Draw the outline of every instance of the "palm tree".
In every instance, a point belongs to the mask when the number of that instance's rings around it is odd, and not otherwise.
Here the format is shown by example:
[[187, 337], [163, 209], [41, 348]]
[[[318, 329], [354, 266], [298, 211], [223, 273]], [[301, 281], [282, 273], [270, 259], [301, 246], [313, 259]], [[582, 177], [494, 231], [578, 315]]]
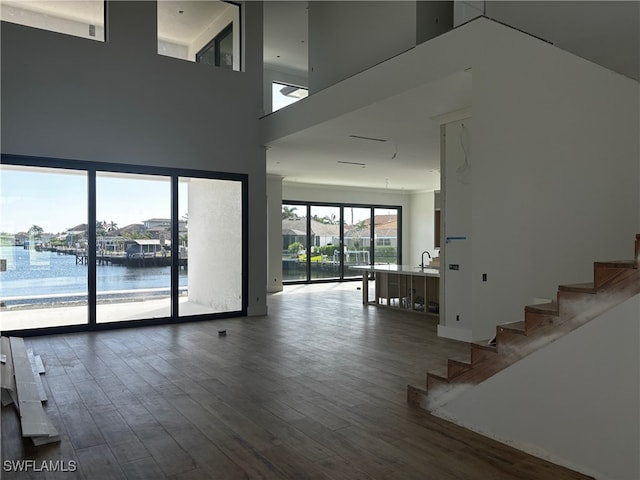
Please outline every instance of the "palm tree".
[[39, 226], [34, 224], [29, 228], [28, 232], [27, 232], [29, 236], [34, 238], [35, 239], [40, 239], [43, 232], [43, 228]]
[[108, 231], [106, 232], [111, 232], [115, 230], [117, 230], [118, 226], [117, 223], [112, 220], [111, 220], [107, 226], [106, 230]]
[[297, 207], [291, 207], [284, 205], [282, 208], [282, 218], [285, 219], [293, 218], [297, 218], [297, 214], [295, 212], [297, 209]]

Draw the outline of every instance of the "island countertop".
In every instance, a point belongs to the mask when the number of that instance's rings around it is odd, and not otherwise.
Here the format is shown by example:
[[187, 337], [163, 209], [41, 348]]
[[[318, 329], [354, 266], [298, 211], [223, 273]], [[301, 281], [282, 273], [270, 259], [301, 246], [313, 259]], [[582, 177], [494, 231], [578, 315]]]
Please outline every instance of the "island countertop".
[[349, 268], [356, 270], [371, 272], [378, 272], [393, 273], [405, 275], [423, 276], [430, 277], [440, 277], [439, 269], [431, 268], [423, 268], [419, 266], [403, 265], [386, 264], [384, 265], [373, 265], [351, 266]]
[[[373, 304], [380, 306], [382, 301], [386, 302], [386, 308], [395, 304], [400, 309], [407, 311], [418, 311], [428, 315], [438, 315], [439, 291], [439, 283], [440, 273], [438, 268], [423, 268], [419, 266], [407, 265], [380, 264], [374, 265], [350, 266], [351, 270], [362, 271], [362, 298], [363, 304]], [[375, 272], [375, 298], [374, 302], [369, 302], [369, 277], [368, 272]]]

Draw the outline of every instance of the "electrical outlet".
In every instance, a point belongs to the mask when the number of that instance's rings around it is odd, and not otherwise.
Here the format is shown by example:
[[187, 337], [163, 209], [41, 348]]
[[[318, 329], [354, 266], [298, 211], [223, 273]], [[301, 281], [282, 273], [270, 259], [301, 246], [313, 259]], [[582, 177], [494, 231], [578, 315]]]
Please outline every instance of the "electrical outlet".
[[460, 321], [460, 315], [456, 315], [456, 321]]
[[487, 275], [488, 274], [484, 273], [482, 275], [482, 280], [483, 282], [487, 282]]

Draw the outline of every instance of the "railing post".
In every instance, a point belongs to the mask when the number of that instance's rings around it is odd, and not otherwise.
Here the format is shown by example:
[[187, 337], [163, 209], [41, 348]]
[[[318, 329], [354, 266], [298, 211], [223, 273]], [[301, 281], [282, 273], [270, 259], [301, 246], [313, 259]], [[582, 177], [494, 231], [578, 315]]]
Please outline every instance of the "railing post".
[[635, 245], [634, 266], [634, 268], [639, 268], [640, 262], [640, 234], [636, 234]]

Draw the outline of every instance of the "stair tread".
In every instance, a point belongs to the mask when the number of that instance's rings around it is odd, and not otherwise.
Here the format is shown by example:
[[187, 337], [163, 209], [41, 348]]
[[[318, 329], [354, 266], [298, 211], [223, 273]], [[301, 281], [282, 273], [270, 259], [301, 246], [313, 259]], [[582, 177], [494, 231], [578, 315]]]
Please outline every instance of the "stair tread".
[[514, 321], [516, 322], [512, 322], [500, 324], [499, 323], [498, 327], [512, 331], [524, 333], [525, 331], [525, 322], [523, 321]]
[[491, 339], [485, 339], [487, 340], [483, 340], [472, 342], [471, 343], [472, 346], [478, 348], [497, 352], [497, 348], [495, 344], [490, 344]]
[[464, 355], [449, 357], [448, 361], [452, 362], [461, 363], [461, 364], [470, 365], [471, 363], [471, 359], [469, 354], [465, 354], [467, 355]]
[[621, 268], [634, 268], [634, 260], [615, 260], [613, 261], [600, 261], [594, 262], [594, 266], [602, 267]]
[[559, 291], [571, 291], [578, 292], [595, 293], [596, 291], [595, 287], [593, 282], [585, 282], [587, 283], [567, 284], [561, 285], [558, 287]]
[[531, 312], [535, 312], [553, 314], [558, 314], [558, 305], [555, 301], [550, 303], [539, 304], [529, 305], [525, 306], [525, 311]]
[[436, 378], [444, 381], [448, 381], [449, 380], [448, 373], [448, 369], [445, 367], [436, 369], [428, 371], [427, 375], [433, 378]]

